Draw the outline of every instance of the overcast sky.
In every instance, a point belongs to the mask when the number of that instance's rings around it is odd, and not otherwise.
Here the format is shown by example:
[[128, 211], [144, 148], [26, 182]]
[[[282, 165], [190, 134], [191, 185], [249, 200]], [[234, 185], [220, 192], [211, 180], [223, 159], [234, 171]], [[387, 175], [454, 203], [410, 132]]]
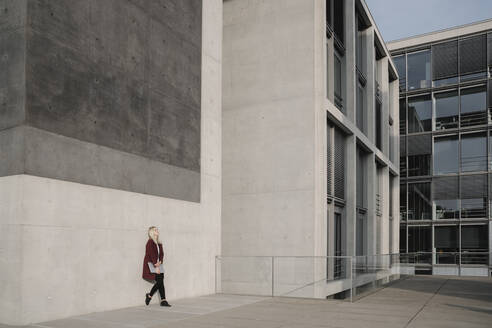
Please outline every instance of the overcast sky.
[[492, 0], [366, 0], [370, 10], [383, 37], [386, 42], [407, 37], [456, 26], [478, 21], [492, 18]]

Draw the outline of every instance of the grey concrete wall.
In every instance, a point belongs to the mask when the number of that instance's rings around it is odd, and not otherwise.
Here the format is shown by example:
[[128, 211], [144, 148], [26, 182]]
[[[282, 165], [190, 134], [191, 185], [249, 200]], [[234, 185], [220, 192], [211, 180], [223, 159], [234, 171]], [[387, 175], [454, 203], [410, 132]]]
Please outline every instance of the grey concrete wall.
[[235, 0], [224, 2], [224, 59], [223, 82], [223, 186], [222, 209], [222, 255], [313, 255], [315, 235], [314, 134], [315, 121], [314, 102], [314, 2], [299, 0], [246, 1]]
[[[201, 68], [201, 100], [200, 141], [201, 145], [200, 174], [196, 171], [201, 186], [200, 203], [192, 202], [92, 185], [94, 181], [79, 183], [25, 174], [0, 177], [0, 324], [21, 325], [40, 322], [87, 313], [143, 305], [143, 296], [152, 286], [141, 278], [143, 258], [148, 226], [159, 226], [165, 251], [166, 293], [171, 304], [177, 299], [215, 293], [215, 256], [220, 253], [221, 153], [221, 116], [222, 0], [203, 0]], [[126, 152], [65, 136], [30, 126], [20, 126], [0, 131], [13, 141], [4, 144], [22, 143], [27, 151], [20, 155], [29, 154], [25, 163], [27, 170], [45, 171], [50, 176], [55, 170], [61, 175], [82, 174], [76, 178], [107, 179], [103, 184], [111, 184], [120, 180], [132, 183], [129, 177], [137, 176], [141, 184], [142, 173], [134, 170], [135, 166], [142, 170], [154, 170], [154, 186], [176, 184], [177, 192], [183, 187], [177, 176], [182, 168], [169, 165]], [[111, 169], [119, 162], [125, 169], [123, 176]], [[38, 157], [52, 156], [51, 167]], [[70, 152], [71, 163], [62, 160], [64, 151]], [[2, 149], [1, 162], [5, 157]]]
[[[19, 29], [2, 32], [4, 55], [16, 59], [16, 65], [9, 65], [8, 76], [26, 77], [24, 81], [9, 81], [8, 105], [0, 114], [2, 128], [23, 124], [49, 132], [107, 148], [99, 148], [99, 152], [108, 152], [103, 156], [112, 157], [113, 150], [140, 156], [142, 161], [152, 161], [163, 170], [170, 166], [182, 169], [177, 176], [184, 179], [164, 181], [157, 189], [144, 191], [155, 195], [171, 197], [192, 201], [200, 201], [200, 161], [202, 1], [193, 0], [153, 1], [113, 0], [63, 1], [44, 0], [40, 1], [18, 1], [24, 4], [24, 21]], [[128, 176], [126, 180], [118, 179], [102, 186], [141, 192], [139, 177]], [[49, 177], [90, 184], [91, 177], [82, 172], [60, 175], [54, 171]], [[56, 159], [67, 166], [85, 156], [67, 148], [62, 150], [68, 155]], [[54, 166], [54, 158], [47, 156], [32, 158], [26, 148], [26, 161], [39, 161], [39, 167]], [[18, 171], [46, 177], [46, 172], [33, 170], [26, 165], [4, 174], [14, 174]], [[114, 159], [112, 169], [120, 176], [126, 175], [127, 164]], [[176, 181], [189, 186], [186, 193], [173, 189]], [[5, 0], [5, 7], [12, 7], [12, 13], [19, 5]], [[130, 168], [141, 176], [147, 173], [134, 166]], [[152, 180], [156, 175], [147, 174], [145, 180]], [[13, 16], [11, 25], [18, 21]], [[43, 143], [47, 143], [53, 138], [47, 138]]]
[[0, 0], [0, 131], [21, 124], [25, 118], [25, 71], [26, 49], [25, 29], [26, 19], [26, 0]]

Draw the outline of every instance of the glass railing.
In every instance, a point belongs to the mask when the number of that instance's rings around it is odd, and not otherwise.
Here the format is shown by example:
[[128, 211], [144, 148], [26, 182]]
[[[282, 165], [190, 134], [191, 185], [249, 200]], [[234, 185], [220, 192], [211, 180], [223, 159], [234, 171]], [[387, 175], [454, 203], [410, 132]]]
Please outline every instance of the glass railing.
[[337, 256], [319, 257], [297, 256], [216, 256], [216, 293], [264, 296], [271, 296], [313, 298], [322, 299], [333, 298], [350, 300], [369, 287], [378, 286], [406, 275], [414, 275], [414, 264], [406, 259], [408, 255], [404, 255], [404, 261], [402, 262], [399, 254], [389, 254], [385, 255], [363, 256]]
[[427, 252], [384, 254], [380, 255], [315, 257], [305, 256], [216, 256], [216, 293], [278, 297], [295, 297], [321, 299], [333, 298], [351, 300], [362, 295], [370, 290], [400, 279], [415, 275], [416, 271], [426, 268], [435, 274], [460, 275], [472, 275], [476, 272], [489, 270], [491, 254], [486, 251], [480, 252]]

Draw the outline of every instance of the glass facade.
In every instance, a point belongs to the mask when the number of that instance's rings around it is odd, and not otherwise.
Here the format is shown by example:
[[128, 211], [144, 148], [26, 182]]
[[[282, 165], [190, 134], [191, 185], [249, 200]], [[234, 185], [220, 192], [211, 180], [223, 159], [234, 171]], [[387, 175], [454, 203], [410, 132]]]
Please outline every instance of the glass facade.
[[458, 91], [451, 91], [449, 92], [442, 92], [434, 94], [435, 117], [435, 130], [443, 130], [447, 129], [458, 128], [459, 116], [459, 112]]
[[434, 175], [439, 175], [453, 173], [457, 173], [459, 169], [459, 164], [458, 157], [459, 153], [458, 146], [458, 136], [434, 137]]
[[485, 86], [481, 86], [474, 88], [465, 88], [460, 90], [460, 105], [461, 127], [466, 127], [476, 125], [487, 124], [486, 103], [486, 90]]
[[408, 133], [416, 133], [420, 132], [431, 131], [432, 123], [432, 103], [430, 95], [422, 95], [424, 96], [408, 97]]
[[[425, 45], [426, 49], [404, 49], [396, 51], [393, 58], [400, 80], [400, 252], [436, 252], [420, 262], [430, 265], [460, 264], [455, 252], [461, 252], [461, 264], [486, 264], [489, 248], [489, 224], [492, 214], [488, 209], [492, 202], [492, 115], [492, 79], [487, 77], [487, 71], [492, 72], [492, 61], [487, 65], [483, 64], [487, 49], [476, 45], [483, 44], [484, 33], [460, 38]], [[488, 43], [489, 50], [492, 54], [492, 43]]]
[[430, 50], [420, 51], [407, 54], [407, 84], [408, 90], [422, 89], [430, 87], [431, 73], [430, 60], [431, 62], [431, 55]]

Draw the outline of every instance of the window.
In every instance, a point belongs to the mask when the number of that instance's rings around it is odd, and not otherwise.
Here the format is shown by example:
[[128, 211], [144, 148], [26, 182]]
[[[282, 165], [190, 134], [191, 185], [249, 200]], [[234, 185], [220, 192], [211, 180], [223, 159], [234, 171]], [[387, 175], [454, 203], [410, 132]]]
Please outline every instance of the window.
[[488, 229], [487, 225], [465, 225], [461, 227], [461, 245], [462, 251], [488, 251]]
[[407, 252], [406, 245], [407, 236], [406, 227], [405, 225], [400, 225], [400, 248], [399, 252], [401, 253], [405, 253]]
[[376, 98], [376, 102], [375, 115], [376, 115], [375, 120], [376, 127], [375, 131], [376, 135], [376, 147], [382, 151], [382, 107], [381, 102], [377, 99]]
[[435, 87], [453, 83], [457, 83], [458, 67], [458, 43], [456, 39], [452, 41], [436, 44], [432, 46], [432, 66], [433, 84]]
[[464, 134], [461, 137], [461, 172], [480, 171], [487, 171], [487, 149], [486, 132], [482, 133]]
[[394, 204], [393, 200], [394, 194], [393, 196], [394, 190], [394, 181], [395, 179], [393, 175], [390, 175], [389, 184], [389, 201], [388, 214], [390, 218], [393, 218], [394, 208], [393, 210]]
[[325, 92], [326, 90], [326, 98], [329, 98], [329, 79], [330, 75], [329, 66], [329, 46], [327, 42], [326, 47], [326, 83], [326, 87]]
[[368, 26], [364, 22], [357, 12], [356, 14], [356, 26], [355, 30], [356, 50], [356, 66], [359, 73], [365, 77], [366, 72], [365, 71], [365, 48], [364, 43], [365, 45], [364, 31]]
[[486, 53], [486, 35], [482, 34], [468, 38], [459, 40], [460, 68], [461, 81], [486, 77], [487, 54]]
[[460, 101], [461, 109], [461, 127], [473, 126], [474, 125], [487, 124], [486, 103], [486, 90], [485, 86], [471, 88], [461, 89]]
[[399, 125], [400, 135], [402, 135], [406, 134], [406, 123], [407, 119], [406, 110], [406, 100], [403, 98], [399, 100]]
[[408, 252], [428, 252], [432, 251], [432, 232], [430, 226], [408, 226]]
[[459, 219], [459, 214], [460, 210], [459, 205], [459, 195], [458, 176], [450, 176], [446, 177], [440, 177], [434, 178], [432, 182], [433, 186], [433, 197], [435, 212], [435, 220], [448, 219]]
[[420, 96], [408, 98], [408, 133], [414, 133], [427, 131], [431, 131], [432, 125], [432, 104], [430, 95], [423, 95], [425, 96]]
[[457, 264], [457, 258], [455, 254], [449, 254], [449, 252], [455, 252], [459, 251], [458, 242], [459, 241], [458, 228], [457, 226], [436, 226], [434, 232], [436, 255], [436, 264]]
[[430, 167], [431, 155], [429, 154], [420, 154], [422, 155], [418, 155], [408, 156], [408, 177], [423, 176], [427, 176], [431, 174]]
[[421, 183], [412, 183], [408, 185], [409, 190], [408, 197], [408, 220], [432, 220], [431, 188], [431, 184], [427, 182]]
[[331, 200], [333, 195], [332, 190], [332, 160], [333, 162], [332, 155], [332, 129], [332, 124], [328, 121], [327, 128], [327, 197]]
[[340, 56], [337, 52], [335, 52], [334, 59], [334, 88], [335, 104], [343, 113], [343, 104], [342, 83], [342, 60]]
[[462, 175], [460, 184], [461, 198], [461, 219], [472, 218], [485, 218], [487, 215], [487, 198], [488, 194], [487, 185], [487, 174], [477, 174], [473, 175]]
[[461, 263], [466, 264], [487, 265], [489, 256], [488, 249], [488, 225], [463, 225], [461, 228], [461, 251], [463, 252], [461, 258]]
[[376, 202], [375, 211], [377, 216], [382, 216], [383, 212], [382, 211], [383, 204], [382, 183], [383, 170], [381, 169], [383, 168], [378, 165], [377, 164], [376, 175]]
[[[492, 170], [492, 132], [489, 137], [489, 152], [488, 150], [489, 158], [489, 170]], [[491, 193], [492, 191], [492, 180], [490, 184], [491, 186]]]
[[338, 41], [342, 44], [344, 43], [344, 1], [342, 0], [335, 0], [333, 1], [334, 23], [334, 33]]
[[458, 163], [459, 165], [458, 156], [458, 136], [448, 136], [444, 137], [435, 137], [434, 142], [434, 175], [438, 175], [458, 172]]
[[463, 252], [461, 256], [461, 264], [477, 264], [486, 265], [488, 264], [489, 250], [488, 226], [485, 224], [480, 225], [465, 225], [461, 226], [461, 251]]
[[335, 128], [335, 136], [334, 167], [334, 173], [335, 177], [334, 182], [334, 193], [336, 198], [343, 200], [345, 199], [345, 145], [345, 137], [339, 128]]
[[418, 51], [420, 52], [409, 53], [407, 56], [408, 73], [407, 80], [408, 86], [408, 90], [412, 90], [417, 89], [426, 88], [430, 87], [431, 72], [430, 69], [430, 50]]
[[445, 129], [458, 128], [459, 114], [458, 91], [452, 91], [448, 92], [438, 93], [434, 94], [435, 112], [435, 130], [443, 130]]
[[409, 177], [418, 176], [426, 176], [431, 174], [431, 165], [432, 143], [432, 138], [431, 134], [423, 134], [419, 135], [407, 136], [408, 158], [408, 168], [407, 172]]
[[405, 91], [406, 91], [406, 56], [404, 55], [399, 55], [401, 56], [397, 56], [393, 57], [393, 60], [399, 75], [399, 82], [400, 92]]
[[329, 26], [332, 30], [332, 21], [333, 23], [332, 14], [332, 0], [326, 0], [326, 4], [325, 2], [326, 8], [326, 22], [327, 26]]
[[366, 230], [366, 214], [364, 213], [357, 212], [356, 231], [356, 237], [357, 235], [356, 244], [356, 256], [361, 256], [366, 254], [365, 249], [366, 237], [367, 235]]
[[366, 209], [366, 202], [365, 198], [366, 198], [365, 188], [366, 170], [364, 160], [365, 155], [363, 151], [357, 146], [356, 161], [357, 161], [356, 166], [356, 204], [358, 208], [362, 209]]
[[407, 188], [405, 183], [401, 184], [400, 185], [400, 220], [406, 220], [407, 218]]
[[364, 116], [364, 89], [359, 83], [358, 85], [357, 92], [356, 97], [357, 95], [356, 101], [357, 111], [356, 115], [356, 119], [357, 127], [364, 133], [366, 133], [365, 125], [366, 127]]

